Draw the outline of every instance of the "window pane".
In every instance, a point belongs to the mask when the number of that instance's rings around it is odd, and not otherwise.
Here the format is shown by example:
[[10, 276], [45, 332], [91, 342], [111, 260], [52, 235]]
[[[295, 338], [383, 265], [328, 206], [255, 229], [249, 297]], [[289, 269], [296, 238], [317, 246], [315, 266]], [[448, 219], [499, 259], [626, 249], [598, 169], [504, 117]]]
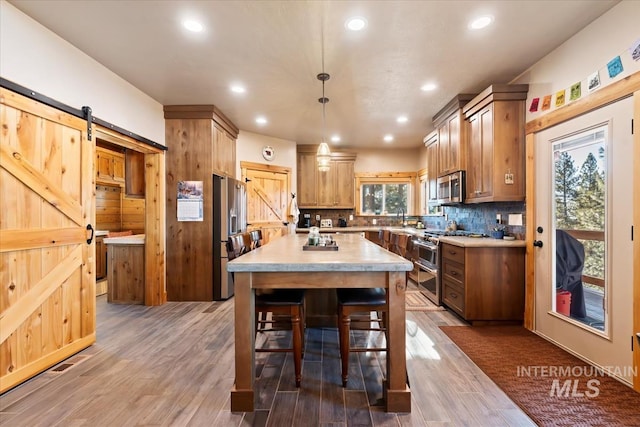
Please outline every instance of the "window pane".
[[370, 214], [379, 214], [382, 212], [383, 202], [383, 184], [366, 184], [362, 186], [362, 212]]
[[377, 183], [375, 184], [361, 184], [361, 191], [362, 196], [361, 205], [361, 212], [365, 214], [386, 215], [395, 215], [404, 210], [405, 214], [409, 214], [408, 209], [410, 202], [410, 194], [411, 188], [409, 183]]
[[603, 302], [606, 293], [605, 270], [605, 259], [606, 154], [605, 145], [605, 130], [600, 128], [554, 143], [554, 186], [556, 249], [556, 311], [599, 330], [605, 330], [605, 320]]

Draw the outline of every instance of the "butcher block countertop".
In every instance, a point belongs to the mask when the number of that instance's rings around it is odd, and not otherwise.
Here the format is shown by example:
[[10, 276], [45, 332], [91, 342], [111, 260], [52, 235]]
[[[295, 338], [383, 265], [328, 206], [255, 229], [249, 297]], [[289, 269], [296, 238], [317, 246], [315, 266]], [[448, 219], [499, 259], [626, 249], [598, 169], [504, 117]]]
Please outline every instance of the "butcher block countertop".
[[413, 264], [404, 258], [390, 252], [358, 235], [352, 234], [337, 234], [333, 237], [339, 247], [338, 251], [303, 251], [303, 247], [307, 242], [308, 238], [307, 234], [289, 234], [229, 262], [226, 269], [230, 272], [282, 272], [295, 271], [299, 272], [342, 271], [409, 271], [413, 270]]
[[145, 234], [139, 234], [135, 235], [118, 237], [113, 237], [105, 238], [104, 241], [105, 244], [131, 245], [143, 245], [145, 242]]

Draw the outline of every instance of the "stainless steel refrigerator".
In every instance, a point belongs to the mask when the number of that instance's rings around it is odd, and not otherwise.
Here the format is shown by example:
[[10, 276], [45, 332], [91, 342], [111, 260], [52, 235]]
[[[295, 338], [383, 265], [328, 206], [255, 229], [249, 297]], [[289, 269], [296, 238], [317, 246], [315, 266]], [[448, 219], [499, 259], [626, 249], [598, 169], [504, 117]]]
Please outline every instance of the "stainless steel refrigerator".
[[213, 294], [214, 300], [225, 300], [234, 295], [234, 287], [231, 274], [227, 272], [226, 266], [228, 261], [226, 243], [229, 236], [246, 231], [247, 225], [247, 207], [246, 188], [243, 182], [223, 176], [213, 175], [213, 287]]

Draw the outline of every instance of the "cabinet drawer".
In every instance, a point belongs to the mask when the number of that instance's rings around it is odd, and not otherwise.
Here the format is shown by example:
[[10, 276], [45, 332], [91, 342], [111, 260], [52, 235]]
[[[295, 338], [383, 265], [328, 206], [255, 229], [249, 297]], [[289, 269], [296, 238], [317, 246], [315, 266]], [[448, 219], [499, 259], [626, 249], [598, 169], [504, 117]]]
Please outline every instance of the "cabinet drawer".
[[443, 259], [448, 259], [458, 263], [464, 265], [464, 248], [452, 245], [446, 244], [441, 245], [442, 255]]
[[459, 286], [445, 279], [443, 282], [443, 300], [446, 305], [464, 317], [465, 302], [464, 304], [464, 291], [461, 290]]
[[443, 261], [442, 272], [443, 276], [448, 276], [449, 279], [452, 279], [460, 283], [460, 287], [464, 281], [464, 266], [460, 264], [447, 261]]

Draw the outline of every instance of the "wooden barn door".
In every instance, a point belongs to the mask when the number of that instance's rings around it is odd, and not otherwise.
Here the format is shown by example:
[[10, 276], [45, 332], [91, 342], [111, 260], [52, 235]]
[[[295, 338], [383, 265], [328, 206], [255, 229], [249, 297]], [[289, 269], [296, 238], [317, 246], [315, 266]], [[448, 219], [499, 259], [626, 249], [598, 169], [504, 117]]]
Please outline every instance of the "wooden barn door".
[[87, 121], [0, 87], [0, 125], [1, 129], [0, 164], [0, 393], [43, 371], [95, 342], [95, 244], [86, 226], [94, 223], [93, 192], [93, 143], [87, 139]]
[[261, 229], [262, 231], [264, 244], [286, 234], [287, 228], [285, 224], [288, 220], [288, 205], [290, 198], [290, 168], [246, 162], [241, 162], [242, 179], [246, 180], [247, 200], [247, 214], [248, 230]]

